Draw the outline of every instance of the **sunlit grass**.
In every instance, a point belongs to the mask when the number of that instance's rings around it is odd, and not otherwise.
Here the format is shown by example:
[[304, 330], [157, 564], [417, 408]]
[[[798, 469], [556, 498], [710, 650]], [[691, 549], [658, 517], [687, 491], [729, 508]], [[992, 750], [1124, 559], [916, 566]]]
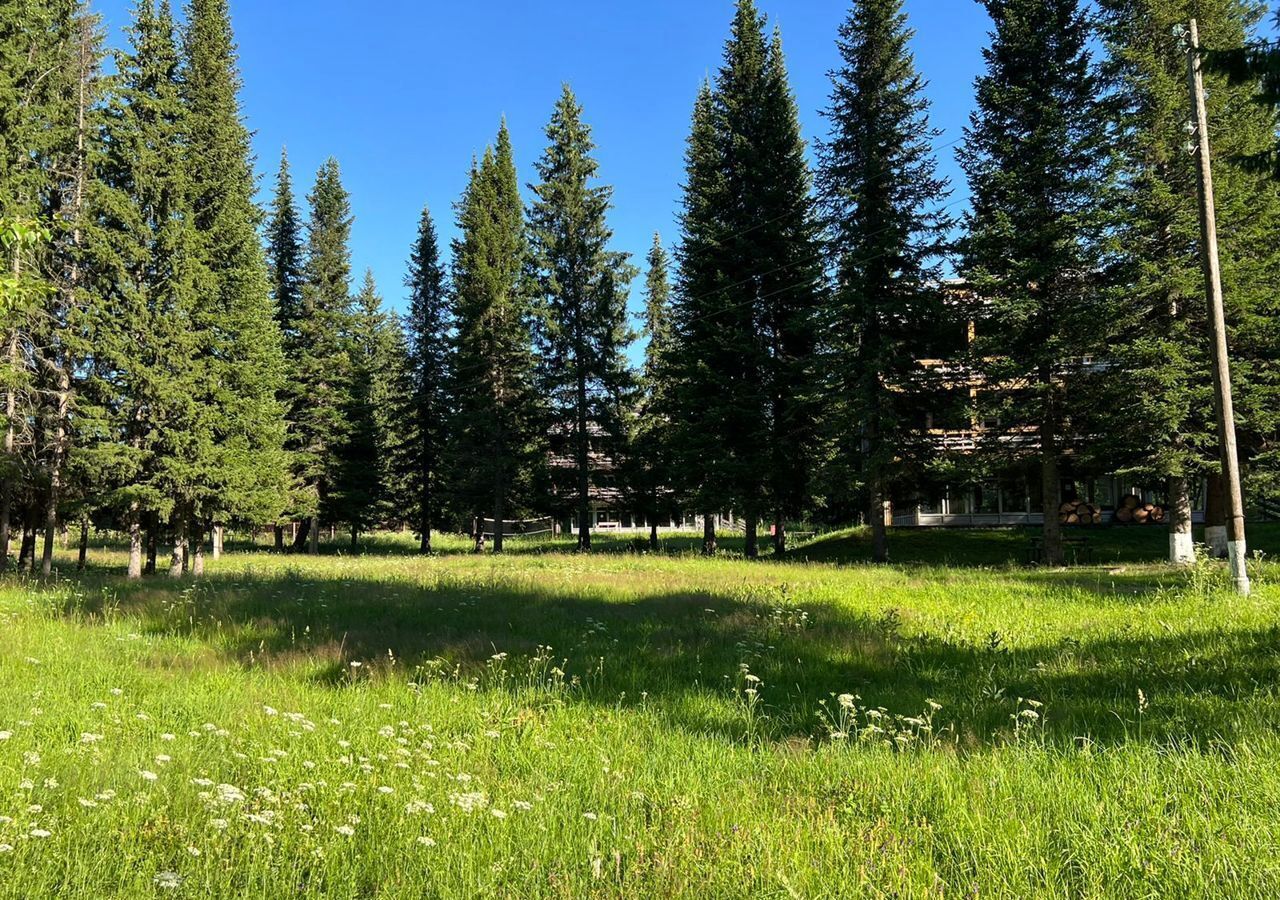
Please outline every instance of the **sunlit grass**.
[[[669, 539], [669, 555], [633, 555], [629, 538], [588, 557], [541, 545], [497, 559], [467, 555], [463, 538], [442, 541], [443, 556], [414, 558], [409, 536], [381, 536], [360, 556], [285, 557], [238, 551], [213, 564], [203, 583], [118, 579], [119, 551], [95, 549], [85, 578], [51, 583], [0, 581], [0, 894], [7, 896], [698, 896], [1276, 896], [1280, 888], [1280, 697], [1280, 569], [1260, 563], [1258, 591], [1247, 601], [1223, 593], [1214, 563], [1186, 576], [1139, 560], [1156, 556], [1135, 532], [1096, 537], [1107, 565], [1045, 573], [1006, 564], [1021, 548], [1017, 534], [895, 536], [899, 567], [746, 561], [695, 557], [696, 536]], [[864, 535], [835, 535], [795, 552], [837, 562], [859, 559]], [[974, 566], [940, 566], [959, 547]]]

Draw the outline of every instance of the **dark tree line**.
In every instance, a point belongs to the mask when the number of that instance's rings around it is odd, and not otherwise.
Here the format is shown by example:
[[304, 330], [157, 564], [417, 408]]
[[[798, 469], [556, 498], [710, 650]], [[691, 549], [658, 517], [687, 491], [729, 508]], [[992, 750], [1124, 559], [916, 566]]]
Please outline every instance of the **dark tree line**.
[[[748, 557], [759, 554], [763, 528], [782, 551], [790, 521], [870, 521], [877, 559], [886, 560], [889, 498], [928, 478], [974, 478], [1016, 463], [1038, 470], [1048, 562], [1062, 559], [1057, 516], [1064, 467], [1118, 471], [1168, 486], [1173, 559], [1186, 559], [1192, 485], [1214, 474], [1215, 443], [1198, 265], [1194, 161], [1185, 150], [1185, 57], [1174, 28], [1194, 13], [1222, 74], [1210, 75], [1223, 256], [1245, 466], [1256, 493], [1275, 488], [1280, 428], [1280, 318], [1273, 288], [1280, 273], [1280, 192], [1266, 165], [1275, 142], [1274, 62], [1253, 42], [1264, 8], [1247, 0], [1102, 0], [1096, 17], [1078, 0], [981, 0], [994, 25], [974, 112], [958, 153], [973, 196], [967, 216], [956, 220], [901, 0], [854, 0], [836, 38], [840, 57], [812, 170], [781, 41], [751, 0], [738, 1], [720, 67], [697, 93], [686, 148], [679, 237], [670, 251], [655, 235], [643, 278], [644, 365], [631, 368], [628, 299], [639, 272], [612, 244], [611, 203], [585, 113], [567, 85], [551, 113], [534, 183], [522, 190], [507, 126], [472, 164], [447, 255], [429, 210], [410, 246], [404, 314], [387, 311], [371, 274], [353, 284], [350, 202], [337, 160], [322, 165], [301, 209], [285, 155], [268, 211], [257, 208], [250, 134], [240, 113], [238, 60], [225, 0], [190, 0], [178, 16], [166, 0], [140, 0], [126, 46], [107, 59], [98, 22], [82, 0], [33, 0], [0, 8], [0, 425], [0, 562], [50, 572], [58, 528], [79, 524], [82, 556], [91, 527], [126, 533], [131, 578], [156, 570], [163, 543], [171, 575], [199, 574], [226, 527], [274, 527], [277, 550], [317, 553], [323, 531], [342, 528], [358, 550], [362, 533], [390, 525], [414, 528], [426, 553], [436, 530], [464, 531], [502, 551], [511, 519], [577, 516], [579, 548], [590, 549], [592, 503], [623, 505], [653, 521], [687, 511], [704, 516], [704, 550], [715, 551], [718, 513], [740, 516]], [[937, 440], [939, 420], [967, 420], [975, 446], [955, 454]], [[935, 352], [946, 334], [965, 336], [958, 346]]]

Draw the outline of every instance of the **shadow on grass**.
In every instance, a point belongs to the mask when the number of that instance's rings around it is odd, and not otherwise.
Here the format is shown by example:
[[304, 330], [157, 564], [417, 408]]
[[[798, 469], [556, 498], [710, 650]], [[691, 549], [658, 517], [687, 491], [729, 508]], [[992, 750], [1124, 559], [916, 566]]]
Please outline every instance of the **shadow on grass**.
[[[275, 668], [306, 666], [309, 676], [338, 689], [352, 681], [351, 661], [362, 662], [357, 678], [382, 677], [394, 658], [397, 677], [455, 677], [509, 689], [510, 682], [492, 683], [494, 665], [519, 672], [543, 646], [577, 685], [562, 696], [566, 702], [612, 706], [643, 703], [673, 727], [737, 740], [748, 731], [741, 700], [741, 664], [763, 680], [764, 734], [780, 740], [821, 734], [817, 703], [833, 694], [850, 692], [894, 714], [917, 715], [934, 699], [942, 706], [935, 723], [952, 727], [964, 746], [978, 747], [1006, 740], [1022, 697], [1046, 704], [1038, 729], [1049, 742], [1067, 744], [1086, 738], [1102, 745], [1129, 739], [1229, 744], [1280, 725], [1274, 687], [1280, 679], [1280, 627], [1229, 632], [1210, 631], [1166, 635], [1065, 638], [1045, 645], [1009, 647], [997, 633], [979, 642], [909, 633], [895, 609], [864, 616], [823, 603], [798, 604], [784, 595], [786, 587], [755, 584], [735, 588], [642, 594], [630, 602], [610, 599], [588, 588], [553, 590], [519, 579], [469, 579], [438, 572], [437, 580], [346, 580], [292, 570], [276, 575], [217, 573], [197, 585], [154, 580], [136, 586], [106, 578], [65, 612], [87, 622], [102, 621], [118, 612], [139, 617], [151, 635], [192, 637], [235, 665]], [[1135, 588], [1109, 601], [1132, 604], [1134, 616], [1149, 615], [1159, 600], [1150, 590]], [[1039, 581], [1051, 573], [1025, 573]]]
[[[1041, 536], [1038, 528], [949, 529], [893, 529], [889, 534], [890, 558], [895, 564], [964, 567], [988, 567], [1027, 564], [1032, 539]], [[1149, 564], [1165, 561], [1168, 551], [1168, 531], [1161, 527], [1114, 526], [1091, 528], [1069, 528], [1064, 531], [1068, 538], [1085, 542], [1086, 552], [1078, 562], [1103, 566]], [[836, 533], [792, 550], [785, 557], [791, 560], [844, 564], [872, 562], [871, 530], [864, 528]], [[1280, 557], [1280, 523], [1261, 523], [1249, 526], [1250, 548], [1274, 559]], [[1197, 541], [1203, 541], [1203, 531], [1198, 528], [1195, 535]]]

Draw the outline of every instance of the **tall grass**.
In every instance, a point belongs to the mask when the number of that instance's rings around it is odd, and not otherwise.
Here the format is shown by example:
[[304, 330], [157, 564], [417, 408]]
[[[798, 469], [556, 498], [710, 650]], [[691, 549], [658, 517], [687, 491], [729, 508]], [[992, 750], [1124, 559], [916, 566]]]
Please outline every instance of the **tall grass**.
[[281, 557], [246, 550], [224, 557], [201, 583], [118, 580], [114, 551], [98, 552], [85, 578], [51, 583], [0, 580], [0, 896], [628, 897], [1029, 896], [1275, 897], [1280, 891], [1279, 591], [1275, 564], [1258, 565], [1259, 590], [1247, 601], [1220, 592], [1213, 563], [1190, 575], [1135, 561], [1047, 573], [989, 562], [1017, 544], [995, 532], [947, 566], [937, 564], [956, 535], [904, 536], [894, 569], [830, 564], [857, 560], [863, 535], [838, 535], [804, 549], [829, 563], [702, 560], [686, 553], [570, 555], [550, 546], [496, 560], [459, 553], [423, 559], [400, 554], [401, 539], [383, 536], [363, 556]]

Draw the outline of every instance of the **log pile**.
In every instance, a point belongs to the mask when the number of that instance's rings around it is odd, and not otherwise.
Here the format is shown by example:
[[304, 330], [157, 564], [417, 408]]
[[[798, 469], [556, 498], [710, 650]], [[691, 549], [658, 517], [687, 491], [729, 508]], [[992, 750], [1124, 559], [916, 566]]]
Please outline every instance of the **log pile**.
[[1062, 525], [1082, 525], [1086, 526], [1099, 525], [1103, 523], [1103, 511], [1101, 507], [1082, 500], [1073, 500], [1062, 503], [1059, 513], [1059, 519]]
[[1162, 507], [1143, 501], [1139, 496], [1128, 495], [1123, 497], [1115, 513], [1115, 522], [1122, 524], [1147, 525], [1156, 525], [1163, 524], [1166, 520], [1166, 512]]

